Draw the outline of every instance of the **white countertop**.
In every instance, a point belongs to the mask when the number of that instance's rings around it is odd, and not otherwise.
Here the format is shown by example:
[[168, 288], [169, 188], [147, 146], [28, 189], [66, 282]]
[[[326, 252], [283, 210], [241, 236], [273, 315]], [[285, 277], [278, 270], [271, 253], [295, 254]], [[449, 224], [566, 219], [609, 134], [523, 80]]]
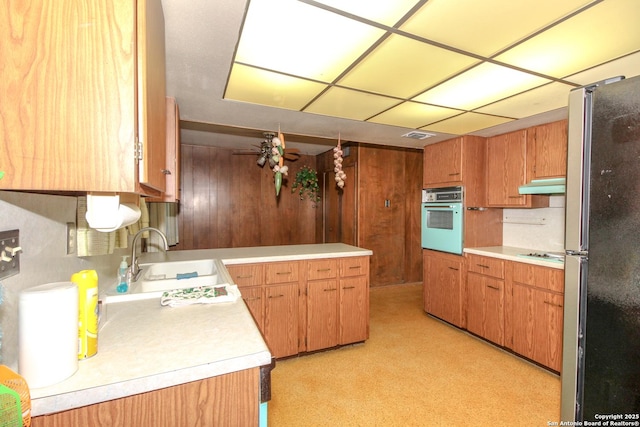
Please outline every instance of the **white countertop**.
[[[99, 331], [98, 352], [94, 357], [79, 361], [79, 370], [67, 379], [52, 386], [31, 390], [32, 416], [47, 414], [190, 382], [271, 363], [271, 354], [249, 311], [241, 299], [233, 303], [195, 305], [173, 308], [160, 306], [159, 297], [106, 304], [106, 322]], [[138, 259], [142, 263], [203, 259], [220, 259], [227, 265], [234, 264], [372, 255], [372, 251], [342, 244], [296, 245], [179, 251], [144, 254]]]
[[533, 252], [549, 252], [545, 251], [530, 249], [505, 246], [493, 246], [491, 247], [465, 248], [462, 252], [514, 261], [559, 269], [564, 269], [564, 263], [541, 259], [527, 258], [518, 255], [520, 254], [525, 254]]

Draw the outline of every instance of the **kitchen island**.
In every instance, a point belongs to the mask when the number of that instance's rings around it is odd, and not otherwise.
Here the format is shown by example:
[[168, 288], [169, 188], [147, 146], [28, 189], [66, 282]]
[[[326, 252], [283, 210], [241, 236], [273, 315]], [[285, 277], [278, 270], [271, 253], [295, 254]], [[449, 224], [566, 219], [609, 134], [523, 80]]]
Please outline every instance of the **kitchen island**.
[[[49, 387], [31, 390], [33, 426], [84, 425], [90, 421], [97, 425], [93, 417], [105, 418], [104, 425], [175, 425], [170, 417], [189, 420], [188, 425], [209, 425], [212, 416], [220, 417], [223, 410], [234, 412], [216, 425], [257, 425], [260, 367], [271, 363], [272, 355], [245, 304], [240, 300], [233, 303], [199, 305], [171, 308], [160, 306], [158, 299], [136, 299], [106, 305], [106, 321], [99, 332], [99, 350], [96, 356], [79, 362], [79, 370], [68, 379]], [[181, 251], [143, 254], [139, 264], [200, 259], [220, 259], [227, 265], [263, 262], [354, 257], [371, 255], [371, 251], [343, 244], [321, 244]], [[202, 413], [180, 415], [180, 411], [189, 412], [185, 404]], [[256, 420], [247, 424], [237, 420]], [[245, 412], [250, 418], [240, 418]]]

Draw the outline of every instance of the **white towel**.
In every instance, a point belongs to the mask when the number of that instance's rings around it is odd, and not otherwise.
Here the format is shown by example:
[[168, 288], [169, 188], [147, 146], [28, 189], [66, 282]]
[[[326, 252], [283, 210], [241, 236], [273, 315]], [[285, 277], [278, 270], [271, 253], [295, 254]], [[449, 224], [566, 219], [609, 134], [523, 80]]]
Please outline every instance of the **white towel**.
[[167, 291], [163, 293], [160, 302], [162, 306], [176, 307], [195, 304], [210, 304], [235, 302], [241, 295], [237, 285], [217, 285], [215, 286], [205, 286]]

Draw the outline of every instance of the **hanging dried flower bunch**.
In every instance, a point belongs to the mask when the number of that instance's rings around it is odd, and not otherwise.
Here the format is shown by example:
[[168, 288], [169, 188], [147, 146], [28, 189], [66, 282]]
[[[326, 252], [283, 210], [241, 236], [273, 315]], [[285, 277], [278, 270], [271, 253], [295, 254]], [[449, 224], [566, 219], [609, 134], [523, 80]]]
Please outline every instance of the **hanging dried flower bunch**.
[[274, 179], [276, 192], [276, 196], [279, 196], [280, 191], [282, 183], [283, 175], [288, 175], [288, 166], [284, 166], [285, 142], [283, 134], [279, 132], [277, 137], [272, 138], [272, 154], [271, 158], [273, 166], [273, 171], [275, 175]]
[[334, 165], [335, 179], [336, 183], [339, 188], [343, 188], [345, 184], [346, 175], [342, 168], [343, 157], [343, 152], [341, 146], [340, 138], [339, 136], [337, 146], [333, 149], [334, 153]]

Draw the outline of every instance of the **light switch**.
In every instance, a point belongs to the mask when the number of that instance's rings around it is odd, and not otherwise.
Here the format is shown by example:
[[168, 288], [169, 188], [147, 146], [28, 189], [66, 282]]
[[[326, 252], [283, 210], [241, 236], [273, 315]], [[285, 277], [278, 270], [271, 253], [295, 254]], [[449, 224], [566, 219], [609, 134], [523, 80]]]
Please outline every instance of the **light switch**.
[[12, 276], [19, 273], [20, 269], [19, 261], [22, 250], [19, 243], [19, 230], [9, 230], [0, 232], [0, 279]]

